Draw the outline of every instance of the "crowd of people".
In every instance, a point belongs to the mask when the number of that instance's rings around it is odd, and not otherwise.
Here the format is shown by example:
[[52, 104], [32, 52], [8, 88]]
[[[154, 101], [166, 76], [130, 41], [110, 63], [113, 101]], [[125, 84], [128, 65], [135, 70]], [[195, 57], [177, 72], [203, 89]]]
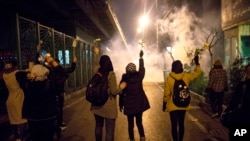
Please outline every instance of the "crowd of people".
[[[10, 123], [12, 126], [16, 141], [23, 141], [27, 139], [27, 133], [32, 141], [53, 141], [56, 132], [59, 139], [61, 131], [66, 128], [66, 124], [63, 120], [63, 113], [64, 97], [65, 93], [64, 86], [69, 74], [75, 70], [76, 66], [76, 58], [74, 58], [70, 68], [64, 68], [60, 65], [60, 61], [46, 54], [44, 63], [38, 62], [27, 70], [18, 70], [16, 61], [6, 61], [1, 64], [1, 77], [3, 81], [1, 83], [1, 88], [6, 87], [5, 91], [6, 107]], [[143, 51], [141, 50], [139, 54], [139, 67], [138, 72], [134, 63], [128, 63], [118, 85], [117, 80], [113, 67], [112, 61], [108, 55], [102, 55], [99, 61], [99, 72], [108, 76], [108, 92], [110, 96], [105, 104], [101, 106], [91, 105], [90, 111], [93, 113], [95, 120], [95, 137], [96, 141], [102, 141], [103, 137], [103, 129], [105, 124], [105, 141], [114, 141], [115, 127], [115, 122], [118, 115], [118, 111], [123, 112], [127, 116], [128, 132], [128, 137], [130, 141], [134, 141], [134, 118], [139, 133], [140, 141], [145, 141], [146, 137], [143, 124], [143, 113], [150, 108], [150, 104], [146, 94], [143, 88], [143, 81], [146, 70], [144, 66]], [[201, 75], [202, 70], [199, 61], [199, 56], [194, 56], [195, 69], [191, 72], [185, 72], [181, 60], [174, 60], [172, 63], [172, 70], [165, 79], [163, 100], [162, 107], [163, 112], [168, 111], [170, 117], [172, 137], [174, 141], [182, 141], [184, 137], [185, 131], [184, 123], [186, 111], [190, 109], [190, 102], [185, 106], [179, 106], [173, 100], [175, 88], [175, 81], [182, 80], [188, 88], [190, 83]], [[223, 112], [222, 105], [223, 98], [228, 88], [228, 83], [227, 72], [223, 68], [220, 60], [216, 60], [209, 74], [209, 80], [205, 91], [210, 94], [211, 109], [213, 114], [210, 116], [213, 118], [219, 118]], [[239, 85], [234, 93], [232, 100], [228, 107], [237, 107], [243, 96], [243, 103], [240, 103], [242, 108], [242, 113], [248, 113], [249, 97], [248, 95], [250, 86], [248, 88], [250, 77], [250, 65], [247, 65], [245, 71], [245, 77]], [[249, 118], [244, 118], [245, 123], [249, 123]], [[117, 103], [117, 96], [119, 96], [119, 103]], [[119, 110], [117, 106], [119, 104]]]
[[1, 71], [2, 83], [1, 87], [4, 91], [4, 87], [6, 87], [6, 107], [9, 120], [10, 124], [13, 128], [13, 134], [16, 141], [32, 140], [33, 141], [53, 141], [55, 133], [60, 139], [61, 131], [67, 127], [63, 121], [64, 89], [64, 86], [69, 74], [73, 72], [76, 67], [76, 63], [77, 59], [74, 57], [70, 68], [63, 68], [60, 64], [59, 60], [50, 56], [51, 55], [47, 54], [42, 62], [38, 58], [34, 65], [30, 66], [29, 65], [29, 69], [23, 70], [19, 70], [17, 66], [17, 61], [13, 60], [2, 62], [1, 67]]

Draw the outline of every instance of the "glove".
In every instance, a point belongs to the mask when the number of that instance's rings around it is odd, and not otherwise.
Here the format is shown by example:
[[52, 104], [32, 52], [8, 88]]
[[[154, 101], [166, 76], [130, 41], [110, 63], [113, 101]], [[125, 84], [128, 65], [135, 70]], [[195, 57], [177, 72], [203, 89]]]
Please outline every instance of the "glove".
[[142, 49], [140, 52], [140, 58], [143, 57], [144, 54]]
[[162, 109], [164, 113], [165, 109], [166, 111], [166, 104], [168, 103], [164, 102], [163, 103]]
[[199, 62], [199, 56], [197, 54], [194, 58], [194, 61], [196, 65], [200, 65]]

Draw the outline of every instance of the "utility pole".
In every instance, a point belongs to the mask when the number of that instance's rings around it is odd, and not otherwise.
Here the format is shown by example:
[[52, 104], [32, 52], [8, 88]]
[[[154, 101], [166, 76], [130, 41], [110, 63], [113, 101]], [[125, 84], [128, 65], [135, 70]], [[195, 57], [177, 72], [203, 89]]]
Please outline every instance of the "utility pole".
[[158, 24], [158, 0], [155, 0], [155, 3], [156, 7], [155, 5], [156, 11], [155, 9], [156, 15], [156, 38], [157, 46], [157, 50], [159, 50], [159, 40], [158, 27], [159, 29]]

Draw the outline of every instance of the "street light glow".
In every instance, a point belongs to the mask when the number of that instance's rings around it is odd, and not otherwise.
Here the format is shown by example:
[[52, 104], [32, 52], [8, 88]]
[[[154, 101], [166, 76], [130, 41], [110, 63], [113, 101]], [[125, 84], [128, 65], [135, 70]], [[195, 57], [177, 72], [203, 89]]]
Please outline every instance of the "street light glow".
[[166, 49], [169, 54], [172, 54], [172, 47], [171, 46], [167, 46]]
[[172, 48], [174, 47], [170, 46], [167, 46], [166, 49], [172, 59], [173, 62], [174, 60], [174, 58], [172, 54]]
[[149, 22], [149, 18], [145, 15], [143, 15], [139, 20], [139, 24], [141, 27], [145, 27]]

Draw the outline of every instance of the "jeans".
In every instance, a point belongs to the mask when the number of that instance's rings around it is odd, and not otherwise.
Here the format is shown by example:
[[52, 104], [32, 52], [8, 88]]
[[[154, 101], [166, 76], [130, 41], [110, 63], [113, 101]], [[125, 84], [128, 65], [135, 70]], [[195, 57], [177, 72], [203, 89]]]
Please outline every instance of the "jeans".
[[225, 92], [211, 92], [210, 94], [210, 98], [211, 108], [213, 113], [218, 113], [220, 116], [223, 110], [222, 106], [223, 102], [223, 98], [225, 94], [223, 93]]
[[105, 141], [114, 141], [115, 124], [116, 119], [112, 119], [101, 117], [103, 116], [94, 115], [95, 117], [96, 124], [95, 129], [95, 133], [96, 141], [102, 141], [102, 137], [104, 121], [105, 119], [105, 126], [106, 132]]
[[185, 132], [184, 123], [185, 115], [186, 111], [184, 110], [177, 110], [175, 111], [171, 111], [170, 113], [170, 117], [171, 123], [172, 133], [173, 141], [182, 141], [184, 136], [184, 130]]
[[57, 118], [58, 126], [61, 126], [63, 122], [63, 113], [64, 99], [64, 93], [61, 93], [58, 97], [58, 108], [57, 106], [58, 110], [58, 116], [57, 114], [58, 117]]
[[136, 113], [138, 114], [127, 115], [128, 125], [128, 131], [130, 140], [134, 140], [134, 116], [136, 119], [136, 123], [140, 137], [145, 137], [144, 132], [144, 130], [142, 122], [142, 113]]

